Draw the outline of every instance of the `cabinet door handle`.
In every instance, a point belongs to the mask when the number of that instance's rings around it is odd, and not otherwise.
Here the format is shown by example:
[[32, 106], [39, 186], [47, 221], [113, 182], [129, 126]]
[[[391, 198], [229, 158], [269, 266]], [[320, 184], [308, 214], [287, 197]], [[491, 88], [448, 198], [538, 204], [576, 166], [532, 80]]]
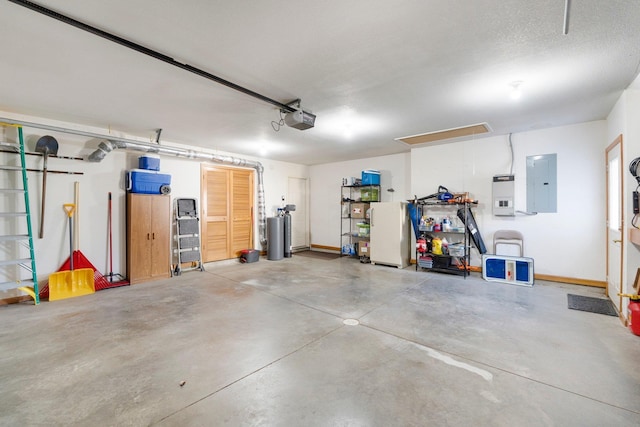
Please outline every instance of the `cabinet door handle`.
[[150, 240], [150, 233], [147, 233], [147, 240]]
[[152, 239], [155, 240], [155, 233], [152, 233]]

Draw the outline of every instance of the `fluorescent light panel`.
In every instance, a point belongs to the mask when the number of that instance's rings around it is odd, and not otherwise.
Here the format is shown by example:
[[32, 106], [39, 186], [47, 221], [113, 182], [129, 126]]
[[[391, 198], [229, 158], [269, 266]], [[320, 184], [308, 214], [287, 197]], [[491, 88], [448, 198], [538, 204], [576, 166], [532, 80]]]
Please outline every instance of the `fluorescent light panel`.
[[432, 142], [461, 137], [476, 135], [491, 132], [491, 129], [487, 123], [480, 123], [471, 125], [455, 128], [431, 132], [410, 136], [397, 138], [394, 140], [398, 140], [410, 145], [414, 145]]

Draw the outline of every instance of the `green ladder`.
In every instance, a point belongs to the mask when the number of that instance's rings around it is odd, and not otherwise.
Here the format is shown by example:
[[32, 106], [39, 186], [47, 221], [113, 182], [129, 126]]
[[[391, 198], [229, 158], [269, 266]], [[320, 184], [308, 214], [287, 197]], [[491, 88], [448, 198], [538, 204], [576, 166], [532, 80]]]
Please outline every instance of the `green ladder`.
[[[0, 201], [2, 208], [0, 215], [2, 222], [2, 232], [0, 236], [0, 243], [3, 247], [1, 256], [14, 259], [0, 259], [1, 273], [4, 281], [0, 283], [0, 291], [18, 289], [30, 295], [36, 305], [40, 302], [36, 269], [28, 189], [28, 183], [22, 126], [0, 122], [5, 131], [10, 127], [17, 128], [19, 143], [5, 142], [0, 142], [0, 150], [5, 158], [10, 153], [19, 154], [20, 158], [20, 166], [8, 165], [2, 165], [0, 168], [5, 175], [21, 172], [22, 188], [1, 188], [0, 193], [4, 200]], [[20, 203], [17, 199], [11, 204], [8, 199], [15, 195], [24, 197], [24, 212], [14, 212]], [[31, 273], [31, 278], [23, 279], [19, 271], [25, 270]], [[15, 182], [18, 187], [19, 179], [5, 179], [4, 182]], [[24, 228], [23, 219], [26, 219], [26, 235]]]

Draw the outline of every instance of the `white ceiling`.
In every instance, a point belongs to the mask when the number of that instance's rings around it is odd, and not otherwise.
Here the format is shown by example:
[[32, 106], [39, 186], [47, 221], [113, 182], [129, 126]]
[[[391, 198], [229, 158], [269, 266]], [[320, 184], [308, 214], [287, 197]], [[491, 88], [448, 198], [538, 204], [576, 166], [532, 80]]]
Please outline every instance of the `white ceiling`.
[[[404, 152], [410, 148], [394, 138], [487, 121], [496, 135], [606, 118], [618, 97], [637, 75], [640, 58], [640, 0], [572, 0], [568, 35], [562, 35], [565, 0], [406, 0], [240, 1], [218, 0], [64, 0], [36, 0], [38, 4], [186, 63], [283, 103], [301, 97], [303, 108], [317, 114], [316, 127], [305, 131], [284, 127], [275, 133], [270, 122], [279, 120], [279, 108], [5, 0], [0, 3], [0, 39], [2, 43], [2, 64], [0, 68], [0, 110], [117, 130], [128, 134], [153, 139], [157, 128], [162, 128], [162, 140], [304, 164], [315, 164]], [[509, 97], [509, 83], [521, 79], [523, 95], [517, 103]]]

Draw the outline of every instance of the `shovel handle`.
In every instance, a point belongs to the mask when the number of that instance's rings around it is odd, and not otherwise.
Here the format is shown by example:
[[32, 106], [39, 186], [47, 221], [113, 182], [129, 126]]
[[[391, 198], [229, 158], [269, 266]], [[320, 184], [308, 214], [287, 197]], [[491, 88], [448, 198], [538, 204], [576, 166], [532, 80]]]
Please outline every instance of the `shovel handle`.
[[76, 209], [76, 205], [72, 203], [65, 203], [67, 204], [63, 204], [63, 208], [68, 217], [71, 218]]

